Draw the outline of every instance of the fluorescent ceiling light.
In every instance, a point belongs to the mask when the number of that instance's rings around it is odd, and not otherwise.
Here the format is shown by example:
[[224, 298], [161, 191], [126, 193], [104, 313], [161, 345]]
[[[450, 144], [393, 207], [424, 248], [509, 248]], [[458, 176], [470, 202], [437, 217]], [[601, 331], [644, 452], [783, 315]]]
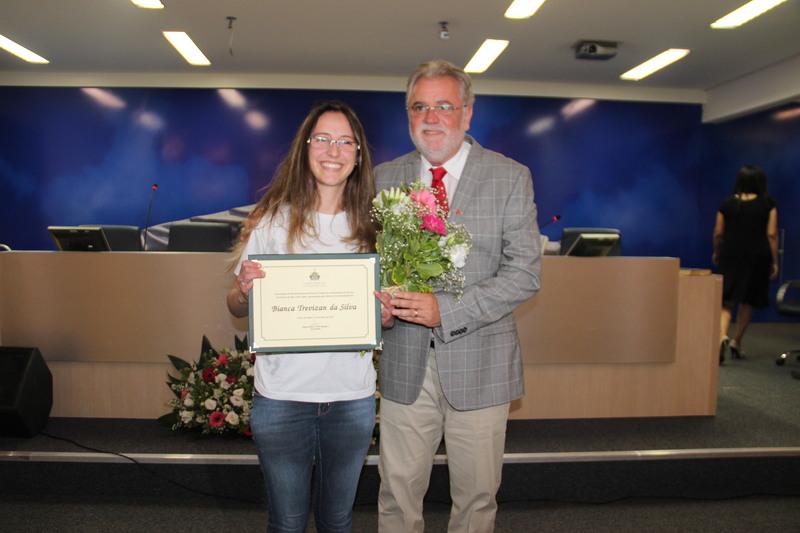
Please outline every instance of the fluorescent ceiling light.
[[538, 10], [545, 0], [514, 0], [505, 12], [504, 17], [512, 19], [524, 19], [529, 18], [534, 15], [537, 10]]
[[142, 8], [155, 9], [160, 9], [164, 8], [164, 7], [160, 0], [131, 0], [132, 3], [138, 7]]
[[167, 31], [162, 32], [165, 37], [185, 59], [189, 63], [193, 65], [202, 66], [210, 65], [211, 63], [185, 32]]
[[485, 72], [509, 44], [509, 40], [486, 39], [479, 49], [468, 63], [464, 70], [469, 73], [480, 73]]
[[691, 50], [683, 49], [673, 49], [667, 50], [621, 75], [620, 78], [626, 80], [638, 81], [682, 58], [689, 54]]
[[734, 11], [714, 22], [710, 26], [716, 29], [729, 29], [738, 27], [787, 0], [752, 0]]
[[12, 54], [28, 62], [40, 64], [49, 64], [48, 60], [38, 55], [13, 41], [1, 35], [0, 36], [0, 47]]

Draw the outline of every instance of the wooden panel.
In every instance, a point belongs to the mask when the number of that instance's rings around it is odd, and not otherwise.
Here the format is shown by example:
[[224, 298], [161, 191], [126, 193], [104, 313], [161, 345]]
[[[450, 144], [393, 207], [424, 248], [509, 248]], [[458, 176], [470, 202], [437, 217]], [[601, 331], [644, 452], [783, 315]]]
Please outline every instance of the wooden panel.
[[[171, 393], [165, 383], [169, 365], [167, 353], [192, 361], [199, 356], [201, 338], [206, 333], [216, 348], [232, 347], [234, 334], [245, 334], [247, 322], [231, 318], [223, 301], [232, 277], [226, 270], [227, 254], [197, 253], [104, 253], [8, 252], [0, 253], [0, 341], [4, 345], [39, 346], [54, 376], [54, 403], [51, 417], [155, 418], [167, 412]], [[524, 304], [518, 316], [524, 354], [527, 396], [512, 405], [512, 419], [714, 415], [716, 411], [718, 368], [718, 334], [722, 278], [712, 275], [677, 276], [677, 260], [654, 258], [576, 258], [544, 257], [542, 299]], [[603, 362], [603, 356], [625, 350], [639, 362]], [[552, 362], [569, 351], [590, 361]], [[646, 362], [650, 350], [669, 362]], [[674, 306], [667, 301], [673, 283], [677, 288]], [[662, 328], [652, 329], [653, 322], [663, 321]], [[593, 319], [605, 323], [601, 329], [594, 324]], [[636, 344], [637, 350], [627, 350], [627, 344]]]
[[0, 257], [0, 341], [6, 345], [37, 346], [47, 361], [164, 362], [168, 353], [185, 359], [198, 357], [203, 335], [207, 335], [214, 346], [232, 348], [235, 334], [242, 336], [247, 333], [247, 321], [230, 316], [224, 298], [234, 276], [226, 271], [228, 254], [213, 253], [37, 252], [4, 252]]
[[542, 291], [515, 310], [526, 363], [587, 363], [670, 362], [675, 360], [679, 261], [673, 258], [608, 257], [596, 258], [565, 257], [544, 257], [542, 268]]
[[[553, 364], [525, 364], [526, 397], [512, 403], [510, 418], [515, 419], [597, 418], [624, 417], [701, 416], [716, 415], [719, 370], [718, 355], [720, 308], [722, 289], [722, 277], [715, 275], [700, 276], [680, 276], [679, 289], [675, 361], [671, 363]], [[523, 322], [518, 325], [524, 330], [531, 325]]]

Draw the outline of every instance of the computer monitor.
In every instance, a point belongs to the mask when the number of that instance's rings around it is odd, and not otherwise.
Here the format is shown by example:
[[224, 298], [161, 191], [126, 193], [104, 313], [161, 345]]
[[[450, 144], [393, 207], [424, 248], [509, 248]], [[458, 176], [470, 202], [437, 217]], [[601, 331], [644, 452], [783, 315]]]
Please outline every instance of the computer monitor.
[[103, 232], [102, 228], [93, 226], [50, 226], [47, 228], [59, 251], [110, 251], [110, 246]]
[[566, 228], [562, 231], [560, 255], [587, 257], [614, 256], [621, 256], [621, 235], [619, 230], [608, 228]]

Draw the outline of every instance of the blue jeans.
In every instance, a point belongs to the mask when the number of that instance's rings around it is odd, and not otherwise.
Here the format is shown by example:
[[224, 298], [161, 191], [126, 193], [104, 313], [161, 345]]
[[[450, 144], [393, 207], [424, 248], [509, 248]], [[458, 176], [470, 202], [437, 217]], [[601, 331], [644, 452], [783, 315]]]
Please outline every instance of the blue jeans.
[[274, 400], [254, 394], [250, 423], [267, 489], [269, 508], [268, 532], [273, 533], [304, 532], [312, 502], [312, 473], [316, 468], [316, 481], [313, 488], [313, 507], [316, 527], [318, 532], [349, 533], [352, 529], [352, 509], [360, 475], [372, 436], [375, 420], [375, 395], [359, 400], [325, 403], [310, 403]]

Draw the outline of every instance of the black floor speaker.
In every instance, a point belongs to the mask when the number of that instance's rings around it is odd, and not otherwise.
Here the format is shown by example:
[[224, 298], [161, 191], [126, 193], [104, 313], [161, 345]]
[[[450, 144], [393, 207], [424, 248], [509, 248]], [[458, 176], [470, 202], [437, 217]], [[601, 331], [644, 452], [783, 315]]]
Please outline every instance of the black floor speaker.
[[38, 348], [24, 347], [0, 347], [0, 437], [32, 437], [43, 429], [49, 417], [52, 406], [53, 392], [52, 375]]

